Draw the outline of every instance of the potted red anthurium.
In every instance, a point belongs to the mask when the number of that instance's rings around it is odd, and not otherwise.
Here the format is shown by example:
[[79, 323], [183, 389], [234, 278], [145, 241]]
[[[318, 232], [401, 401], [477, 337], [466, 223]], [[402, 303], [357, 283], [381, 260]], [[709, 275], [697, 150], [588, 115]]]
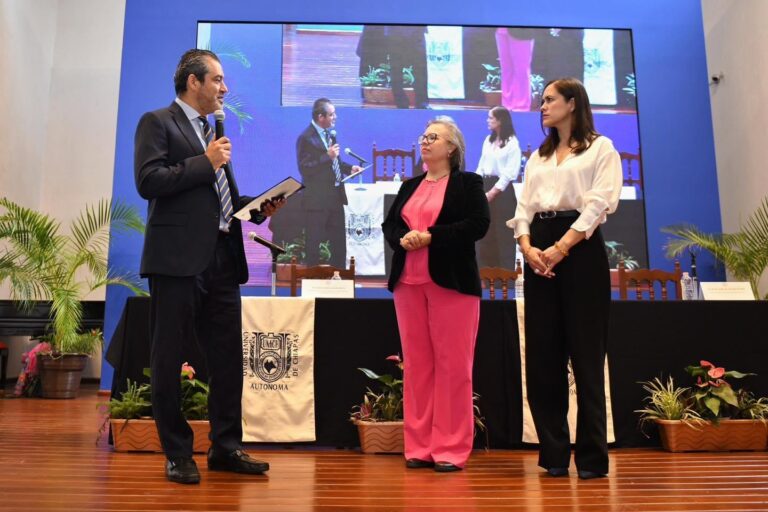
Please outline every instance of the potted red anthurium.
[[694, 380], [692, 387], [677, 387], [670, 376], [664, 384], [659, 378], [642, 383], [648, 395], [645, 399], [645, 408], [637, 411], [641, 416], [640, 420], [641, 426], [653, 421], [659, 427], [663, 447], [670, 451], [718, 451], [741, 450], [765, 450], [768, 440], [768, 398], [756, 396], [746, 389], [734, 389], [728, 379], [741, 379], [755, 374], [723, 369], [706, 360], [701, 360], [699, 366], [688, 366], [685, 370]]

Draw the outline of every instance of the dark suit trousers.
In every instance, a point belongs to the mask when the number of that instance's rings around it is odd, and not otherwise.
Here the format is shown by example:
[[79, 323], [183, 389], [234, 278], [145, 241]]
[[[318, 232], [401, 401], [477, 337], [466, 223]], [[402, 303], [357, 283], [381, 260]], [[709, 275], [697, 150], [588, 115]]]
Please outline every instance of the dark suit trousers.
[[183, 347], [197, 339], [206, 357], [210, 379], [209, 411], [212, 445], [217, 449], [231, 451], [240, 448], [242, 439], [241, 410], [242, 378], [241, 305], [235, 256], [228, 237], [220, 234], [214, 256], [206, 269], [200, 275], [185, 277], [154, 275], [150, 277], [151, 302], [150, 311], [150, 330], [152, 338], [151, 359], [151, 375], [153, 412], [164, 451], [168, 458], [192, 456], [193, 433], [181, 414], [180, 383], [180, 371], [183, 360]]
[[339, 200], [332, 200], [326, 209], [306, 209], [306, 265], [313, 266], [319, 264], [320, 252], [319, 245], [326, 240], [330, 241], [330, 251], [331, 255], [330, 264], [338, 268], [346, 268], [346, 233], [344, 207]]
[[[526, 376], [528, 398], [540, 443], [539, 465], [545, 468], [568, 467], [570, 458], [569, 430], [567, 420], [569, 389], [568, 358], [570, 357], [577, 389], [577, 427], [575, 451], [575, 461], [577, 469], [604, 473], [608, 472], [604, 378], [604, 367], [610, 298], [610, 273], [602, 235], [598, 228], [589, 240], [584, 240], [570, 250], [570, 255], [554, 268], [555, 278], [551, 279], [538, 276], [525, 264], [525, 290]], [[576, 218], [558, 218], [546, 220], [535, 219], [531, 226], [531, 244], [542, 250], [550, 246], [568, 230]]]
[[[478, 263], [480, 267], [488, 266], [495, 267], [501, 267], [514, 270], [516, 265], [515, 257], [516, 253], [516, 246], [513, 230], [506, 226], [506, 221], [514, 217], [517, 204], [513, 183], [509, 183], [506, 189], [489, 204], [490, 212], [490, 225], [486, 236], [476, 243]], [[498, 177], [483, 177], [484, 189], [487, 193], [498, 180]]]

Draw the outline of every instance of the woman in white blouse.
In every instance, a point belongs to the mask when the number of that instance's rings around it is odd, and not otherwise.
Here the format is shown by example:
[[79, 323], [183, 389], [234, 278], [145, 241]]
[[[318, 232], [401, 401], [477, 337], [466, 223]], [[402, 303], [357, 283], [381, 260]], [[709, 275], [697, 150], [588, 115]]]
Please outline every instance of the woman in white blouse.
[[603, 477], [608, 471], [604, 377], [604, 366], [610, 297], [609, 266], [599, 225], [617, 209], [622, 183], [620, 158], [611, 141], [595, 131], [589, 100], [583, 85], [574, 78], [553, 80], [545, 88], [540, 109], [542, 124], [548, 131], [547, 138], [527, 162], [524, 186], [515, 215], [507, 224], [513, 229], [525, 259], [525, 314], [527, 394], [540, 443], [539, 464], [552, 476], [567, 476], [570, 459], [570, 446], [567, 419], [569, 388], [567, 363], [570, 358], [576, 383], [578, 408], [575, 453], [575, 463], [580, 479]]
[[497, 266], [515, 269], [515, 248], [513, 234], [505, 225], [505, 220], [514, 216], [517, 203], [513, 182], [519, 175], [521, 159], [521, 151], [509, 111], [504, 106], [496, 106], [488, 112], [487, 124], [491, 132], [484, 142], [476, 173], [482, 176], [491, 213], [491, 224], [486, 237], [479, 241], [477, 245], [479, 266]]

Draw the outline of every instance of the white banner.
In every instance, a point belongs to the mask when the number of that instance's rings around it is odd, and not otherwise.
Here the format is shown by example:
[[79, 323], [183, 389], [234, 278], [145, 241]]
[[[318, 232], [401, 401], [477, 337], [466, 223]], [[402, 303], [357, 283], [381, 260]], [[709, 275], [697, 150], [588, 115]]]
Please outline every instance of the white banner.
[[314, 389], [314, 299], [278, 297], [243, 297], [242, 302], [243, 382], [242, 408], [243, 442], [294, 442], [315, 441]]
[[383, 221], [384, 209], [384, 192], [375, 184], [346, 184], [348, 203], [345, 208], [347, 257], [355, 256], [355, 275], [382, 275], [386, 274], [385, 265], [384, 241], [381, 226]]
[[[526, 348], [525, 328], [524, 299], [516, 299], [520, 346], [521, 369], [523, 404], [523, 436], [522, 441], [526, 443], [539, 444], [529, 404], [527, 398], [525, 346]], [[577, 392], [570, 359], [568, 363], [569, 397], [568, 423], [570, 434], [570, 442], [575, 444], [576, 432], [577, 406]], [[607, 439], [609, 443], [615, 442], [615, 435], [613, 425], [608, 362], [606, 357], [604, 369], [607, 422]]]
[[465, 99], [464, 87], [462, 27], [438, 26], [429, 26], [426, 36], [428, 83], [428, 97], [434, 99]]

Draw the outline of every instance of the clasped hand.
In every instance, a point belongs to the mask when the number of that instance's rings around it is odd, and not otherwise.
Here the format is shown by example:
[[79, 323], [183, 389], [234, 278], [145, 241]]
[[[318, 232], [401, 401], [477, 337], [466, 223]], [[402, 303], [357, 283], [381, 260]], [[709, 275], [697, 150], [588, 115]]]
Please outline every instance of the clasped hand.
[[552, 278], [556, 275], [553, 271], [554, 267], [562, 261], [564, 256], [556, 247], [551, 246], [542, 251], [541, 249], [531, 246], [525, 254], [526, 260], [537, 275], [548, 278]]
[[400, 240], [400, 245], [407, 251], [417, 250], [430, 244], [431, 240], [431, 234], [427, 231], [421, 232], [416, 230], [412, 230], [404, 235]]

